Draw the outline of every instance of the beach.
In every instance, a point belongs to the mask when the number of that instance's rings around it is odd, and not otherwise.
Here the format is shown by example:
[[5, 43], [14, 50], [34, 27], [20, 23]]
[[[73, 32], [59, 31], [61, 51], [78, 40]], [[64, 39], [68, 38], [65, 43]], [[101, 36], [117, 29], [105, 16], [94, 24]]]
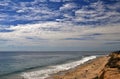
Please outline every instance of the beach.
[[120, 77], [120, 52], [114, 52], [112, 53], [108, 56], [102, 56], [95, 59], [89, 61], [79, 66], [78, 66], [75, 68], [65, 71], [59, 72], [55, 74], [51, 75], [51, 77], [45, 79], [119, 79]]
[[101, 71], [104, 67], [108, 61], [109, 59], [109, 57], [107, 56], [103, 56], [99, 57], [95, 59], [89, 61], [81, 65], [77, 66], [77, 67], [66, 71], [62, 71], [52, 75], [51, 77], [45, 79], [90, 79], [94, 78], [99, 75], [100, 72], [101, 74]]
[[79, 60], [72, 62], [67, 63], [54, 66], [48, 66], [43, 69], [36, 68], [31, 70], [26, 71], [26, 70], [19, 73], [14, 73], [14, 75], [4, 76], [6, 77], [0, 77], [0, 79], [119, 79], [120, 77], [120, 52], [114, 52], [112, 53], [111, 53], [107, 55], [95, 56], [91, 56], [85, 57], [80, 60]]
[[59, 52], [55, 51], [57, 52], [19, 52], [1, 52], [0, 55], [0, 62], [1, 60], [0, 67], [0, 79], [43, 79], [47, 78], [51, 76], [51, 74], [56, 74], [56, 73], [64, 71], [73, 69], [80, 65], [81, 65], [91, 60], [100, 57], [98, 56], [103, 56], [106, 54], [103, 52], [101, 53], [100, 51], [92, 52], [87, 51], [85, 52], [81, 51], [77, 52], [73, 51], [64, 52]]
[[[65, 52], [64, 52], [60, 54], [56, 53], [57, 52], [53, 53], [54, 54], [47, 52], [49, 53], [43, 54], [44, 53], [40, 53], [30, 54], [29, 52], [29, 55], [25, 53], [20, 54], [10, 53], [8, 54], [11, 54], [12, 60], [17, 58], [17, 61], [15, 60], [15, 63], [10, 63], [11, 67], [12, 65], [16, 65], [13, 69], [16, 67], [18, 69], [19, 67], [23, 67], [22, 69], [18, 70], [13, 70], [15, 71], [7, 74], [6, 74], [0, 75], [0, 79], [119, 79], [120, 77], [120, 52], [114, 52], [104, 55], [106, 54], [100, 55], [94, 55], [94, 54], [91, 56], [86, 54], [90, 53], [88, 52], [84, 52], [84, 56], [83, 54], [82, 57], [80, 52], [75, 54], [75, 55], [71, 53], [70, 55], [70, 52], [65, 54]], [[55, 59], [56, 58], [60, 59], [59, 64], [49, 64], [46, 66], [40, 66], [40, 63], [42, 63], [40, 60], [45, 60], [45, 58], [49, 58], [45, 61], [50, 61], [50, 60], [52, 57], [52, 61], [49, 63], [53, 63], [55, 61], [57, 62], [59, 61]], [[16, 62], [23, 60], [24, 57], [26, 62], [26, 63], [21, 64], [17, 63]], [[34, 62], [34, 63], [30, 61], [31, 59], [32, 58], [38, 60], [39, 57], [39, 63], [38, 62]], [[34, 67], [30, 67], [30, 63], [32, 65], [34, 65]], [[66, 60], [66, 59], [67, 58], [66, 57], [70, 59]], [[60, 62], [61, 60], [65, 62]], [[44, 62], [45, 65], [47, 63], [45, 62]], [[26, 66], [29, 66], [27, 69]], [[63, 59], [63, 55], [64, 57], [65, 59]], [[6, 70], [6, 67], [5, 69], [2, 70]], [[10, 69], [7, 70], [11, 71]], [[7, 59], [5, 58], [4, 58], [5, 60]], [[22, 66], [17, 66], [20, 65]], [[29, 58], [29, 62], [28, 60]], [[53, 62], [53, 58], [54, 60]]]

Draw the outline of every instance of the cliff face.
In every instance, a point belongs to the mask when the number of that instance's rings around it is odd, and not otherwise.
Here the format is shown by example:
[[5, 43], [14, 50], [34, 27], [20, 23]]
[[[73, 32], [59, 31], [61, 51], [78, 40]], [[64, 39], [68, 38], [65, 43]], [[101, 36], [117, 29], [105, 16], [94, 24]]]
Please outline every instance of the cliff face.
[[108, 62], [105, 66], [105, 67], [102, 71], [100, 75], [101, 76], [99, 76], [94, 79], [120, 79], [120, 51], [116, 51], [118, 52], [114, 52], [109, 55], [110, 57], [109, 61]]

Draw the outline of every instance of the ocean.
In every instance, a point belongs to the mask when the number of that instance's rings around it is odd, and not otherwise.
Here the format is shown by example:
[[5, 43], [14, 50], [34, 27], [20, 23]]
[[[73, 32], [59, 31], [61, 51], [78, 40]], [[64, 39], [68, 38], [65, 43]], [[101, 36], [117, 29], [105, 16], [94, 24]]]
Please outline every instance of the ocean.
[[46, 51], [42, 52], [30, 52], [26, 51], [28, 52], [0, 52], [0, 79], [44, 79], [48, 77], [52, 74], [56, 73], [60, 71], [67, 70], [75, 67], [86, 62], [99, 56], [108, 54], [110, 52], [96, 51], [58, 51], [50, 52]]

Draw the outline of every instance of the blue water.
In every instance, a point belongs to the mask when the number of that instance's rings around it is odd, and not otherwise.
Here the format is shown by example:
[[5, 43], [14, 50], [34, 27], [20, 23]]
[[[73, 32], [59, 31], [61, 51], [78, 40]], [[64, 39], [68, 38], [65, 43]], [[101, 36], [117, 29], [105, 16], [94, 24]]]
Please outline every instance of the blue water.
[[84, 57], [91, 56], [104, 55], [108, 53], [106, 52], [74, 52], [76, 51], [72, 52], [74, 51], [70, 52], [71, 51], [63, 52], [59, 52], [55, 51], [57, 52], [0, 52], [0, 77], [10, 75], [12, 74], [25, 72], [33, 69], [38, 69], [36, 68], [42, 69], [43, 67], [43, 69], [49, 66], [58, 65], [65, 64], [63, 63], [68, 63], [80, 60], [81, 59]]

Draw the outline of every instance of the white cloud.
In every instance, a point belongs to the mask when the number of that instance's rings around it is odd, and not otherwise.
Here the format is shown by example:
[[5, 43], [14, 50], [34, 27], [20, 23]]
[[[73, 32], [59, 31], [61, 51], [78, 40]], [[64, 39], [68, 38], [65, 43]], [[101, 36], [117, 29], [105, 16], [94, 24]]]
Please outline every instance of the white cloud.
[[15, 12], [19, 13], [23, 13], [25, 11], [23, 10], [18, 10]]
[[[113, 6], [114, 8], [109, 7], [112, 5], [105, 5], [102, 1], [98, 0], [97, 2], [93, 3], [89, 4], [91, 5], [85, 6], [85, 5], [80, 8], [81, 7], [76, 4], [78, 3], [74, 3], [73, 0], [62, 0], [62, 1], [65, 2], [63, 1], [67, 1], [69, 2], [63, 3], [63, 4], [60, 8], [59, 6], [59, 10], [54, 10], [48, 7], [49, 4], [44, 3], [43, 5], [41, 2], [46, 2], [46, 0], [35, 0], [32, 2], [21, 2], [17, 3], [10, 1], [2, 1], [2, 3], [4, 3], [8, 4], [10, 9], [6, 11], [16, 11], [17, 13], [11, 16], [9, 14], [5, 14], [1, 14], [0, 21], [2, 22], [7, 21], [9, 22], [7, 23], [21, 20], [24, 21], [45, 21], [49, 19], [53, 19], [54, 20], [56, 19], [60, 21], [83, 22], [87, 22], [85, 23], [92, 21], [90, 22], [96, 21], [94, 22], [99, 21], [102, 25], [102, 23], [106, 22], [106, 24], [108, 23], [112, 23], [116, 22], [120, 20], [119, 16], [120, 16], [119, 12], [116, 11], [117, 8], [119, 8], [119, 4], [117, 3]], [[114, 11], [106, 11], [105, 7], [112, 9]], [[0, 9], [2, 11], [4, 11], [4, 9]], [[88, 8], [92, 8], [93, 9], [88, 9]], [[58, 1], [61, 1], [61, 0], [56, 0]], [[55, 0], [54, 0], [51, 1], [57, 1]], [[61, 19], [59, 18], [64, 17]], [[3, 17], [2, 15], [3, 15], [5, 16]], [[18, 14], [21, 13], [20, 15]], [[75, 12], [75, 17], [74, 15]], [[6, 7], [8, 7], [7, 5]], [[108, 20], [109, 18], [109, 22]], [[68, 11], [69, 10], [71, 11]]]
[[[53, 43], [54, 41], [55, 45], [57, 45], [55, 44], [61, 45], [60, 43], [64, 42], [65, 43], [69, 43], [66, 41], [70, 41], [72, 43], [68, 45], [74, 44], [73, 45], [79, 45], [79, 43], [87, 43], [94, 42], [96, 45], [97, 41], [99, 43], [105, 41], [107, 41], [109, 38], [109, 41], [113, 41], [118, 40], [120, 39], [120, 26], [118, 25], [110, 25], [102, 27], [102, 26], [95, 27], [89, 26], [85, 26], [73, 25], [72, 23], [68, 22], [68, 23], [63, 22], [65, 23], [57, 22], [44, 22], [46, 23], [32, 24], [20, 25], [16, 26], [12, 26], [9, 28], [5, 28], [9, 30], [15, 30], [12, 32], [3, 32], [5, 33], [0, 32], [0, 38], [8, 40], [11, 40], [12, 42], [8, 44], [25, 45], [44, 45], [44, 44], [46, 45], [50, 43]], [[102, 34], [101, 36], [97, 36], [96, 38], [96, 35], [94, 40], [93, 40], [87, 39], [89, 40], [64, 40], [62, 39], [71, 38], [86, 38], [83, 36], [89, 35], [96, 34], [94, 33], [98, 33]], [[57, 28], [60, 30], [56, 31], [50, 29], [56, 29]], [[42, 28], [47, 28], [47, 32], [45, 29]], [[93, 35], [92, 37], [94, 37]], [[78, 44], [77, 43], [78, 41]]]
[[[9, 10], [7, 9], [7, 11], [13, 12], [11, 11], [16, 11], [17, 13], [11, 16], [10, 17], [9, 13], [5, 13], [7, 16], [1, 19], [0, 17], [1, 22], [2, 21], [6, 21], [6, 20], [7, 17], [8, 20], [7, 21], [11, 21], [9, 22], [14, 21], [22, 20], [25, 21], [23, 20], [27, 21], [32, 20], [30, 21], [39, 20], [46, 20], [47, 19], [56, 17], [60, 15], [59, 11], [51, 10], [50, 7], [49, 9], [47, 4], [44, 4], [40, 3], [46, 1], [44, 0], [36, 0], [33, 2], [22, 2], [16, 3], [11, 1], [7, 1], [5, 2], [4, 0], [4, 4], [5, 3], [9, 5]], [[6, 9], [0, 9], [0, 11], [5, 11]], [[8, 7], [6, 4], [5, 7]], [[20, 15], [18, 14], [21, 13]], [[39, 2], [39, 6], [38, 4]]]
[[[112, 10], [106, 10], [106, 7], [109, 7], [106, 5], [102, 3], [104, 2], [98, 1], [98, 2], [90, 4], [89, 6], [85, 6], [80, 9], [79, 9], [75, 11], [75, 18], [73, 18], [73, 21], [78, 22], [86, 22], [86, 23], [91, 21], [92, 22], [100, 22], [102, 25], [102, 23], [105, 24], [103, 23], [108, 24], [110, 23], [111, 25], [112, 23], [120, 21], [120, 17], [119, 19], [120, 13], [115, 10], [117, 9], [110, 11]], [[114, 7], [116, 6], [117, 8], [118, 4], [117, 3]], [[88, 9], [91, 8], [93, 9]]]
[[[90, 6], [84, 6], [78, 9], [78, 5], [72, 2], [74, 0], [62, 0], [63, 2], [66, 1], [66, 3], [57, 10], [53, 10], [49, 8], [47, 4], [43, 4], [39, 3], [39, 2], [46, 2], [46, 0], [34, 0], [34, 2], [20, 2], [19, 4], [13, 3], [10, 4], [14, 4], [8, 8], [12, 8], [8, 11], [11, 11], [12, 10], [17, 12], [18, 14], [17, 14], [10, 16], [9, 14], [3, 13], [0, 14], [0, 22], [8, 20], [10, 22], [18, 20], [27, 21], [32, 21], [36, 20], [39, 22], [35, 24], [25, 24], [21, 25], [11, 26], [8, 28], [0, 28], [0, 30], [2, 29], [11, 30], [15, 30], [11, 32], [0, 32], [0, 38], [2, 38], [4, 40], [9, 40], [4, 44], [7, 46], [13, 45], [20, 46], [26, 45], [27, 46], [71, 46], [83, 46], [85, 45], [89, 47], [91, 45], [97, 47], [97, 45], [102, 45], [107, 41], [111, 41], [120, 40], [120, 24], [113, 24], [112, 26], [112, 22], [115, 22], [120, 21], [120, 13], [115, 10], [114, 9], [118, 8], [118, 4], [116, 4], [117, 7], [110, 8], [112, 7], [108, 6], [107, 7], [113, 10], [111, 11], [109, 11], [105, 10], [106, 6], [100, 1], [97, 2], [89, 5]], [[98, 26], [100, 25], [94, 25], [94, 27], [89, 25], [77, 25], [73, 23], [76, 22], [85, 22], [87, 21], [97, 21], [107, 22], [106, 24], [106, 25]], [[68, 40], [64, 40], [67, 38], [83, 38], [88, 40]], [[53, 21], [39, 21], [41, 20], [45, 20], [50, 19], [54, 18], [55, 18], [57, 22]], [[100, 33], [102, 35], [94, 36], [89, 36], [91, 33], [91, 35], [96, 33]], [[50, 1], [57, 2], [62, 1], [60, 0], [52, 0]], [[86, 36], [93, 38], [95, 39], [87, 39]], [[8, 3], [9, 5], [9, 0], [4, 6], [5, 6], [7, 7]], [[19, 12], [20, 13], [24, 13], [24, 15], [19, 15]], [[5, 9], [0, 9], [0, 11], [3, 11]], [[3, 5], [0, 2], [0, 5]], [[88, 8], [92, 8], [93, 9], [88, 9]], [[38, 4], [40, 5], [35, 5]], [[74, 15], [75, 12], [75, 17]], [[109, 25], [107, 25], [108, 24], [109, 22]]]
[[7, 6], [9, 4], [7, 3], [2, 3], [1, 1], [0, 6]]
[[78, 6], [74, 3], [67, 3], [65, 4], [61, 7], [60, 8], [61, 12], [63, 10], [68, 10], [76, 8]]
[[116, 4], [111, 4], [113, 5], [110, 4], [106, 5], [107, 8], [113, 10], [119, 9], [120, 8], [119, 4], [120, 4], [119, 0]]
[[[34, 6], [27, 7], [24, 5], [28, 5], [25, 3], [21, 3], [19, 7], [16, 8], [16, 12], [19, 13], [24, 13], [21, 15], [16, 14], [11, 16], [8, 15], [8, 17], [5, 17], [9, 19], [9, 21], [24, 20], [22, 21], [26, 20], [24, 21], [29, 21], [32, 20], [30, 21], [39, 20], [46, 20], [47, 19], [56, 17], [60, 15], [61, 14], [57, 11], [54, 11], [50, 9], [46, 6], [41, 4], [41, 7], [36, 6], [38, 7]], [[2, 20], [7, 20], [3, 18]], [[14, 6], [13, 9], [15, 9]]]

